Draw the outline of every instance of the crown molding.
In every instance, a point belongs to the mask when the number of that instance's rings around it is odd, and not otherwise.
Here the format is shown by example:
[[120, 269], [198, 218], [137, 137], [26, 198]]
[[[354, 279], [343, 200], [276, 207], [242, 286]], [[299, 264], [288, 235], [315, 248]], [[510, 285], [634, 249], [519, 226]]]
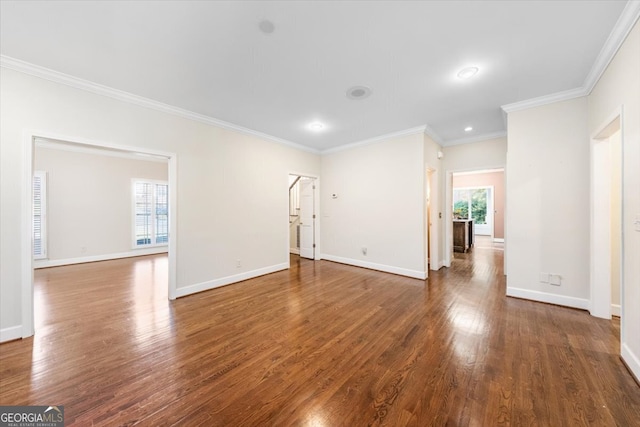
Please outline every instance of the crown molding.
[[583, 87], [589, 95], [621, 46], [640, 17], [640, 0], [629, 0], [609, 36], [601, 50], [584, 82]]
[[569, 100], [588, 95], [588, 93], [585, 88], [581, 87], [573, 89], [551, 94], [526, 100], [501, 106], [502, 110], [508, 114], [513, 112], [532, 108], [558, 102]]
[[37, 148], [50, 149], [70, 152], [84, 154], [104, 156], [128, 159], [128, 160], [145, 161], [168, 163], [168, 158], [163, 156], [135, 152], [123, 151], [105, 148], [97, 148], [90, 146], [85, 146], [78, 144], [64, 142], [38, 137], [33, 140]]
[[589, 95], [610, 63], [632, 29], [640, 17], [640, 0], [629, 0], [626, 5], [596, 59], [582, 86], [577, 88], [514, 103], [504, 105], [500, 108], [507, 114], [513, 112], [536, 107]]
[[385, 140], [392, 138], [396, 138], [410, 135], [419, 134], [425, 133], [426, 127], [428, 126], [425, 125], [416, 127], [382, 135], [376, 137], [331, 148], [321, 151], [321, 154], [331, 154], [337, 152], [373, 144]]
[[319, 154], [318, 150], [238, 125], [176, 107], [153, 100], [79, 78], [0, 54], [0, 67], [9, 69], [75, 88], [143, 107], [170, 114], [198, 122], [246, 134], [308, 152]]
[[443, 140], [442, 139], [429, 125], [425, 125], [424, 128], [425, 128], [424, 133], [432, 139], [433, 141], [442, 146], [445, 145]]
[[499, 132], [485, 133], [485, 134], [468, 137], [455, 140], [447, 141], [444, 145], [444, 147], [448, 147], [456, 145], [468, 144], [472, 143], [479, 142], [505, 137], [507, 136], [507, 131], [497, 131]]

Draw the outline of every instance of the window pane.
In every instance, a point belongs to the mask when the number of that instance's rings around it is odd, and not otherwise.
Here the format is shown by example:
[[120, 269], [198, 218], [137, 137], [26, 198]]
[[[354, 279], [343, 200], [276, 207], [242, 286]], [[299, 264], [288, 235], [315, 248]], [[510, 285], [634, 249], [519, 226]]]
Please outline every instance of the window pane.
[[455, 219], [469, 219], [469, 190], [465, 189], [454, 189], [453, 194], [453, 215]]
[[152, 190], [153, 185], [150, 183], [136, 182], [135, 187], [135, 240], [137, 245], [152, 244], [151, 237]]
[[471, 203], [472, 217], [475, 224], [486, 224], [487, 208], [487, 191], [486, 187], [481, 189], [476, 189], [471, 191]]
[[156, 215], [155, 218], [155, 233], [156, 243], [168, 243], [168, 185], [157, 184], [156, 187], [155, 211]]

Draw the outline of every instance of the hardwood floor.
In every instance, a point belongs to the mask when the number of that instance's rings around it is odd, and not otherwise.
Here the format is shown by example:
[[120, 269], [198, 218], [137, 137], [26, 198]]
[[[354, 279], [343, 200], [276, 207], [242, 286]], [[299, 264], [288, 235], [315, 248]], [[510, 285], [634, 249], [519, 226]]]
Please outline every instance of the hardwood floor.
[[640, 389], [618, 358], [619, 323], [590, 317], [586, 312], [504, 297], [503, 251], [477, 248], [466, 254], [457, 254], [452, 267], [435, 272], [427, 282], [323, 261], [317, 262], [292, 257], [292, 269], [169, 302], [166, 298], [167, 260], [163, 255], [36, 270], [36, 337], [0, 345], [0, 404], [64, 405], [67, 425], [346, 426], [482, 426], [515, 425], [565, 426], [640, 426]]

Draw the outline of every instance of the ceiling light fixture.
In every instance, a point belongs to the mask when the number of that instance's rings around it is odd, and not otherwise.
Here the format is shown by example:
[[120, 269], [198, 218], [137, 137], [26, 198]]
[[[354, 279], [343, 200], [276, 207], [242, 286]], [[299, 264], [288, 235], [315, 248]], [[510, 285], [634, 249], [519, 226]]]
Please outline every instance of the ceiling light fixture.
[[319, 122], [312, 122], [307, 126], [309, 130], [316, 132], [318, 132], [324, 129], [325, 127], [325, 125], [323, 123]]
[[264, 20], [260, 21], [259, 26], [260, 31], [266, 34], [270, 34], [274, 32], [275, 28], [275, 27], [274, 23], [268, 20]]
[[463, 80], [469, 79], [478, 73], [479, 69], [478, 67], [467, 67], [458, 72], [457, 76], [461, 79], [465, 79]]
[[464, 130], [465, 132], [469, 132], [473, 130], [473, 127], [469, 126], [465, 127]]
[[356, 100], [361, 100], [366, 98], [371, 95], [372, 91], [369, 87], [363, 86], [353, 86], [347, 90], [346, 95], [349, 99]]

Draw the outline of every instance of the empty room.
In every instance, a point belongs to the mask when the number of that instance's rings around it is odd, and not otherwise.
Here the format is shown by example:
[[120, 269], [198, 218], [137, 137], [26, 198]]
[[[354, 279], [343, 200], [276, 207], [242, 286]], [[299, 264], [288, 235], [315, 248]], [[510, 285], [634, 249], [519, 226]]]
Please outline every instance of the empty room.
[[640, 1], [1, 1], [0, 9], [0, 425], [41, 420], [68, 426], [355, 426], [638, 425], [640, 413]]

